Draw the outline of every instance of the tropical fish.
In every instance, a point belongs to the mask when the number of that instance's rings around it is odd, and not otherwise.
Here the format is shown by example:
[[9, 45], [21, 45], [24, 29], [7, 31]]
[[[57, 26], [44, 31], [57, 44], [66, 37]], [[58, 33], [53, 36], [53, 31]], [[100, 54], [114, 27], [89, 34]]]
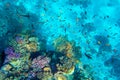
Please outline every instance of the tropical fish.
[[85, 53], [85, 55], [88, 59], [92, 59], [92, 56], [89, 54]]

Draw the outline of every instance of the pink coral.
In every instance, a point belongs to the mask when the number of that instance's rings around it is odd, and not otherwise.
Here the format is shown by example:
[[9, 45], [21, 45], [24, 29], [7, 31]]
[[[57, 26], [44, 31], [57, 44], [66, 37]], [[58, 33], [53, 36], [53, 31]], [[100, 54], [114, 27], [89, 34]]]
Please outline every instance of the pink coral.
[[48, 64], [50, 61], [51, 60], [47, 57], [38, 56], [37, 58], [33, 59], [32, 64], [32, 68], [34, 68], [39, 69], [39, 70], [43, 68], [47, 65], [48, 65]]

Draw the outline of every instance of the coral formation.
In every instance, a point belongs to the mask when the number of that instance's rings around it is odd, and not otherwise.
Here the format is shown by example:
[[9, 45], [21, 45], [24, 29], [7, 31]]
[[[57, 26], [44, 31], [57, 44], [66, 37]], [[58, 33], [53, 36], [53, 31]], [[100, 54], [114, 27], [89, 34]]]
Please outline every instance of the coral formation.
[[61, 72], [58, 72], [54, 75], [55, 79], [56, 80], [68, 80], [66, 76]]
[[[67, 59], [62, 59], [60, 60], [61, 64], [57, 64], [57, 67], [58, 71], [61, 71], [67, 74], [72, 74], [73, 71], [74, 73], [74, 67], [75, 69], [74, 62], [70, 59], [65, 58]], [[68, 67], [68, 65], [69, 65], [69, 66]]]
[[19, 53], [15, 53], [14, 50], [14, 48], [13, 47], [9, 47], [5, 49], [6, 59], [5, 58], [5, 63], [9, 62], [13, 60], [15, 60], [19, 58], [20, 58], [20, 54]]
[[11, 38], [10, 37], [9, 45], [13, 47], [16, 51], [17, 52], [22, 54], [27, 53], [36, 52], [40, 50], [41, 49], [43, 48], [40, 48], [41, 44], [38, 39], [37, 37], [30, 36], [28, 35], [20, 34], [16, 36], [15, 35], [15, 39]]
[[[4, 79], [26, 79], [51, 80], [55, 79], [56, 80], [69, 80], [68, 77], [75, 73], [76, 65], [79, 64], [79, 58], [75, 58], [75, 55], [80, 52], [79, 47], [74, 45], [76, 44], [73, 42], [68, 41], [66, 38], [62, 37], [57, 38], [54, 42], [55, 51], [57, 52], [51, 51], [42, 51], [39, 49], [37, 49], [37, 47], [41, 48], [42, 46], [36, 44], [39, 44], [39, 41], [37, 37], [30, 37], [32, 36], [27, 37], [27, 35], [19, 35], [21, 36], [17, 36], [14, 40], [14, 37], [9, 43], [9, 47], [7, 47], [4, 51], [6, 56], [4, 64], [6, 64], [0, 69], [3, 71], [8, 75], [8, 74], [11, 76], [8, 76]], [[21, 48], [25, 50], [23, 51], [21, 51]]]
[[4, 80], [6, 76], [5, 74], [0, 71], [0, 80]]
[[67, 38], [61, 36], [57, 38], [54, 42], [54, 46], [56, 50], [56, 51], [61, 52], [67, 53], [67, 51], [72, 50], [73, 43], [70, 43], [67, 39]]
[[70, 41], [65, 37], [60, 37], [62, 36], [58, 37], [55, 41], [54, 39], [54, 46], [56, 51], [63, 53], [69, 58], [75, 57], [77, 54], [78, 58], [81, 58], [82, 54], [81, 56], [80, 48], [78, 45], [77, 47], [74, 41]]
[[33, 59], [32, 64], [32, 68], [38, 71], [45, 67], [45, 66], [49, 66], [48, 65], [50, 61], [51, 60], [47, 57], [41, 56], [36, 57], [38, 58]]
[[48, 71], [49, 72], [46, 71], [42, 73], [42, 72], [37, 73], [37, 75], [38, 79], [43, 80], [53, 80], [53, 74], [52, 73]]

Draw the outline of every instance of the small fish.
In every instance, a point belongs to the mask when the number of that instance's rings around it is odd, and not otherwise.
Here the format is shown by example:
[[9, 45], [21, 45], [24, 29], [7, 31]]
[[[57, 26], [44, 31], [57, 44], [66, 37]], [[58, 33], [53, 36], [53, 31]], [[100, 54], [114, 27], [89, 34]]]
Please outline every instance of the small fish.
[[117, 49], [113, 49], [113, 52], [116, 53], [119, 51]]
[[30, 18], [29, 12], [28, 14], [23, 15], [19, 15], [27, 18]]
[[112, 27], [107, 28], [110, 29], [112, 29]]
[[119, 33], [114, 33], [113, 36], [115, 36]]
[[100, 45], [101, 43], [101, 41], [97, 41], [97, 44]]
[[85, 52], [85, 56], [89, 59], [92, 59], [91, 55], [86, 53]]
[[64, 30], [66, 34], [66, 27]]
[[98, 15], [93, 15], [92, 19], [93, 18], [96, 18], [97, 16]]
[[51, 37], [54, 37], [55, 34], [52, 34]]

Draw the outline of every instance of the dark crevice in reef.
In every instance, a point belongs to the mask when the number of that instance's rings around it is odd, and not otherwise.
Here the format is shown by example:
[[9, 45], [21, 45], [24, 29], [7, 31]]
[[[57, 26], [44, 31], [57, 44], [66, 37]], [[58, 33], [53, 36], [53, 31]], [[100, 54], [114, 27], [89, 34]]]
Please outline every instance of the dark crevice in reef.
[[5, 54], [3, 50], [2, 53], [0, 55], [0, 69], [2, 67], [5, 59]]

